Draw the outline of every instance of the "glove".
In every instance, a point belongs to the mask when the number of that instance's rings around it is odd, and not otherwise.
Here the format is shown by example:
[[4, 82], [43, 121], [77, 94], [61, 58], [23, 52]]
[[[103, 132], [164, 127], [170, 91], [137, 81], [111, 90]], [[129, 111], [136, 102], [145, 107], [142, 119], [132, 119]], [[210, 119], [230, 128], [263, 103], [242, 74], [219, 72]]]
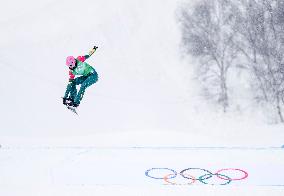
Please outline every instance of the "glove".
[[91, 56], [95, 51], [95, 49], [93, 49], [89, 51], [89, 56]]

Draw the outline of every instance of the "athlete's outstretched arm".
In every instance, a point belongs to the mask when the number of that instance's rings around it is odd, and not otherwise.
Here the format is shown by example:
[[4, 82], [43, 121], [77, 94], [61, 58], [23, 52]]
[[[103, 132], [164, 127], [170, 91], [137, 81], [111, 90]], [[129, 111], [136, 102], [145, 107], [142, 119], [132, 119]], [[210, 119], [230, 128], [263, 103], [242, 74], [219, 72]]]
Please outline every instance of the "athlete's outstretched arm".
[[89, 58], [97, 49], [99, 47], [95, 46], [94, 45], [93, 49], [90, 50], [88, 55], [80, 56], [76, 57], [78, 58], [76, 59], [80, 61], [83, 62]]

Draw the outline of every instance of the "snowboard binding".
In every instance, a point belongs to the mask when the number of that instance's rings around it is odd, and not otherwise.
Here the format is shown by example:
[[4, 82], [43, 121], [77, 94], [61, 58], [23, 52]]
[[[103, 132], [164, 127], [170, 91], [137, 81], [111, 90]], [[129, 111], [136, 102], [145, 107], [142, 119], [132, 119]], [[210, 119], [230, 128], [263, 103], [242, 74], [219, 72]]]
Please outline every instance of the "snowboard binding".
[[66, 98], [62, 97], [63, 101], [63, 104], [70, 110], [74, 113], [78, 115], [77, 110], [76, 112], [76, 108], [80, 105], [74, 103], [74, 100], [71, 98]]

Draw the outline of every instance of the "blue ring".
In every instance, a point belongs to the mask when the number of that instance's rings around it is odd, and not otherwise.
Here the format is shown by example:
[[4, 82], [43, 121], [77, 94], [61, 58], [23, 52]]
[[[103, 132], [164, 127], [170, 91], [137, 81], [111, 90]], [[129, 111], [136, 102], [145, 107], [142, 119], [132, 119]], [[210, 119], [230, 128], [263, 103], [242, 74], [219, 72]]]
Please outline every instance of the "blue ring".
[[175, 170], [167, 168], [152, 168], [148, 170], [145, 172], [145, 174], [146, 176], [154, 179], [164, 179], [164, 176], [159, 178], [160, 177], [154, 177], [149, 175], [149, 172], [153, 170], [168, 170], [172, 172], [173, 172], [173, 176], [168, 179], [176, 178], [175, 177], [177, 176], [177, 172]]

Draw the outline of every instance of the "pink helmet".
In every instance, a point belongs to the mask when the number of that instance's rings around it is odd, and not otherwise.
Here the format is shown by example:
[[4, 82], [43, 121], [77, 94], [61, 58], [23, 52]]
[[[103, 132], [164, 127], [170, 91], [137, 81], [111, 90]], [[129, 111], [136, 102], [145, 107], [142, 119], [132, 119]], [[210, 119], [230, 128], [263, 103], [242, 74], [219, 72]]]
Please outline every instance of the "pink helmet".
[[76, 59], [72, 56], [68, 56], [66, 59], [66, 65], [70, 68], [72, 69], [73, 68], [76, 66]]

